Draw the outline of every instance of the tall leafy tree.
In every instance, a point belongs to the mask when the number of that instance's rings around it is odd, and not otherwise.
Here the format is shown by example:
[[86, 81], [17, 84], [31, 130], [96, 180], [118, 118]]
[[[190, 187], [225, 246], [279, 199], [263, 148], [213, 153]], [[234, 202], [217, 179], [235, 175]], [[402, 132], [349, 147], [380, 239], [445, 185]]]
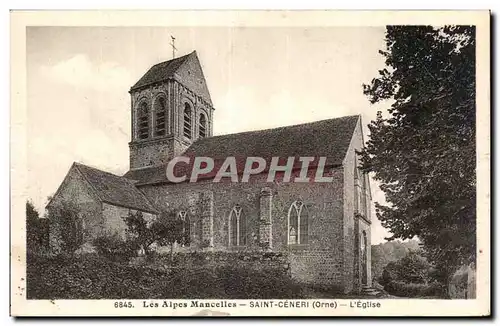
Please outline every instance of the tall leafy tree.
[[157, 241], [159, 245], [163, 246], [170, 245], [170, 260], [173, 260], [174, 243], [183, 244], [187, 244], [187, 231], [183, 222], [173, 211], [161, 213], [158, 219], [153, 223], [152, 228], [156, 237]]
[[444, 275], [449, 276], [459, 265], [475, 261], [476, 243], [476, 170], [475, 133], [475, 28], [471, 26], [447, 26], [438, 28], [429, 26], [388, 26], [386, 32], [386, 49], [379, 52], [385, 57], [386, 67], [379, 71], [379, 75], [363, 88], [371, 103], [392, 100], [387, 114], [378, 113], [376, 119], [369, 124], [370, 139], [361, 154], [363, 167], [366, 172], [373, 172], [386, 196], [387, 205], [376, 204], [377, 216], [385, 227], [393, 233], [389, 240], [399, 238], [406, 239], [418, 236], [423, 243], [429, 259], [445, 271]]
[[32, 202], [28, 200], [26, 203], [26, 226], [27, 246], [28, 250], [35, 250], [38, 245], [40, 244], [42, 235], [41, 236], [40, 217], [38, 212], [35, 208]]
[[183, 227], [183, 223], [173, 211], [166, 212], [163, 212], [155, 219], [148, 223], [141, 212], [131, 213], [126, 217], [124, 219], [127, 225], [127, 231], [130, 237], [129, 241], [132, 241], [138, 249], [143, 249], [145, 254], [147, 255], [151, 253], [151, 246], [155, 243], [161, 246], [169, 245], [170, 249], [171, 259], [173, 259], [173, 248], [175, 243], [182, 244], [185, 239], [185, 234], [186, 230]]
[[144, 217], [142, 212], [138, 211], [134, 213], [130, 212], [126, 217], [122, 217], [127, 225], [127, 232], [129, 237], [129, 241], [132, 242], [136, 249], [142, 249], [147, 256], [150, 252], [150, 247], [156, 240], [155, 232], [148, 221]]
[[79, 218], [79, 213], [81, 213], [81, 209], [74, 203], [70, 201], [65, 201], [60, 203], [57, 207], [53, 208], [49, 214], [49, 219], [51, 222], [51, 227], [58, 231], [58, 236], [60, 239], [61, 243], [60, 243], [62, 251], [72, 255], [74, 254], [76, 250], [80, 248], [84, 242], [85, 236], [81, 218]]

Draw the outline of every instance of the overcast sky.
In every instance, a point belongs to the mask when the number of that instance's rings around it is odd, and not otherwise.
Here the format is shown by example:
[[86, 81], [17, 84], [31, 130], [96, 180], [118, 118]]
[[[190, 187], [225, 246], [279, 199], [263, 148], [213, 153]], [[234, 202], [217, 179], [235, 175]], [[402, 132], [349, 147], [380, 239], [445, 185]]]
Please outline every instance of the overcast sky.
[[[28, 162], [29, 196], [41, 212], [47, 197], [55, 192], [73, 162], [77, 161], [120, 175], [129, 169], [128, 143], [130, 139], [130, 101], [128, 90], [153, 64], [173, 58], [169, 35], [176, 36], [177, 57], [196, 50], [201, 62], [215, 108], [214, 121], [214, 135], [275, 127], [356, 114], [362, 115], [366, 140], [368, 133], [366, 125], [375, 118], [377, 110], [386, 110], [388, 104], [372, 106], [362, 92], [362, 83], [369, 83], [384, 66], [384, 61], [378, 50], [384, 47], [384, 27], [275, 28], [233, 28], [213, 27], [205, 28], [113, 27], [109, 28], [89, 27], [28, 27], [27, 32], [28, 131]], [[373, 213], [372, 244], [380, 243], [388, 234]], [[372, 183], [373, 201], [383, 201], [383, 193]]]

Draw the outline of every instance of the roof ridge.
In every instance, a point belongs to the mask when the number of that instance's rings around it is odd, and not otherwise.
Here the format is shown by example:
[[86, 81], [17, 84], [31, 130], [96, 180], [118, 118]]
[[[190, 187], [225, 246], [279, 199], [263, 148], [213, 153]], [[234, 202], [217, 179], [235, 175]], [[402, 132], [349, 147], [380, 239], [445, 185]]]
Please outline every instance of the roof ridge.
[[171, 70], [163, 74], [160, 79], [165, 80], [173, 77], [173, 75], [178, 71], [180, 66], [184, 64], [190, 55], [196, 53], [194, 52], [175, 58], [157, 63], [151, 66], [146, 72], [130, 89], [130, 91], [153, 84], [160, 81], [156, 75], [159, 71], [164, 70]]
[[156, 207], [152, 204], [146, 196], [135, 184], [133, 181], [123, 176], [116, 175], [112, 173], [105, 171], [99, 169], [94, 167], [83, 164], [78, 162], [73, 162], [75, 167], [90, 186], [95, 193], [98, 198], [103, 202], [109, 202], [113, 204], [121, 204], [117, 202], [110, 201], [108, 197], [103, 197], [101, 191], [96, 188], [96, 187], [90, 179], [86, 172], [81, 169], [83, 167], [90, 169], [92, 174], [92, 172], [99, 172], [107, 177], [115, 177], [116, 180], [119, 180], [130, 186], [136, 190], [142, 198], [147, 204], [151, 210], [157, 211]]
[[94, 170], [98, 171], [102, 173], [110, 175], [116, 177], [122, 178], [123, 176], [118, 175], [107, 171], [105, 171], [93, 166], [84, 164], [79, 162], [75, 162], [73, 163], [77, 166], [81, 166]]
[[361, 115], [357, 114], [359, 115], [353, 115], [345, 116], [334, 118], [320, 120], [297, 124], [290, 125], [271, 128], [261, 129], [231, 133], [212, 136], [200, 139], [199, 138], [196, 142], [215, 138], [226, 137], [236, 135], [241, 135], [245, 134], [256, 133], [266, 131], [275, 131], [284, 129], [288, 128], [318, 124], [322, 122], [331, 121], [347, 118], [359, 117]]
[[[239, 158], [254, 156], [262, 157], [268, 162], [272, 157], [311, 156], [327, 158], [328, 164], [342, 165], [343, 161], [352, 141], [356, 128], [360, 121], [360, 115], [351, 115], [293, 125], [261, 130], [247, 131], [238, 133], [221, 135], [204, 138], [196, 141], [183, 152], [180, 156], [203, 156], [210, 157], [220, 163], [229, 156]], [[151, 184], [157, 182], [164, 182], [166, 178], [163, 165], [137, 170], [129, 170], [124, 177], [138, 181], [134, 184], [139, 188], [145, 184]], [[177, 172], [188, 176], [192, 167], [192, 162], [186, 166], [177, 164]], [[236, 162], [241, 165], [245, 162]]]

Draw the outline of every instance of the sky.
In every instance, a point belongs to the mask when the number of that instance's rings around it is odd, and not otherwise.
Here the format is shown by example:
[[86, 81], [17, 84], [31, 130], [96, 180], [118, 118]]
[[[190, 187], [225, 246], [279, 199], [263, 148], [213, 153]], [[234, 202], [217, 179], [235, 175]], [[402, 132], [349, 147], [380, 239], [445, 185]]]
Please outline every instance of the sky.
[[[374, 119], [378, 110], [386, 111], [389, 103], [371, 105], [362, 92], [362, 84], [370, 82], [384, 66], [384, 59], [377, 51], [385, 47], [383, 27], [229, 27], [169, 28], [163, 27], [27, 27], [27, 116], [29, 197], [42, 213], [48, 197], [55, 192], [73, 162], [77, 161], [117, 174], [123, 174], [128, 170], [129, 158], [128, 143], [130, 139], [130, 99], [128, 90], [153, 64], [173, 58], [170, 35], [176, 36], [177, 57], [197, 50], [214, 104], [214, 135], [270, 128], [350, 115], [361, 114], [366, 141], [369, 136], [367, 124]], [[372, 213], [372, 244], [383, 242], [388, 233]], [[384, 195], [372, 181], [373, 201], [384, 203]]]

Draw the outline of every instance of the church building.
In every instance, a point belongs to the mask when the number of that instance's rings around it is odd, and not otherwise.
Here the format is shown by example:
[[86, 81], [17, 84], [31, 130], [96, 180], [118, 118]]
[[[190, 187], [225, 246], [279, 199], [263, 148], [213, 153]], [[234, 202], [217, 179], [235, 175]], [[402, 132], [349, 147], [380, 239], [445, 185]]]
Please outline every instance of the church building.
[[[87, 243], [104, 231], [125, 234], [126, 226], [122, 217], [140, 211], [150, 221], [164, 211], [173, 211], [188, 224], [189, 251], [269, 251], [286, 253], [289, 258], [292, 277], [305, 283], [336, 287], [345, 292], [357, 291], [371, 284], [370, 252], [371, 194], [368, 176], [360, 171], [356, 150], [362, 149], [364, 144], [361, 117], [357, 115], [271, 129], [213, 136], [214, 122], [214, 108], [198, 57], [195, 51], [187, 55], [154, 65], [130, 88], [131, 104], [131, 131], [129, 171], [120, 176], [78, 163], [73, 164], [59, 188], [46, 207], [50, 213], [68, 201], [79, 207], [78, 222]], [[260, 157], [269, 163], [273, 157], [286, 158], [312, 157], [308, 173], [315, 174], [320, 167], [317, 158], [324, 157], [324, 176], [330, 178], [328, 182], [284, 182], [282, 174], [269, 182], [267, 169], [251, 177], [250, 182], [235, 182], [228, 177], [214, 183], [214, 174], [208, 174], [194, 182], [186, 181], [178, 183], [171, 182], [166, 175], [167, 164], [177, 156], [212, 158], [218, 167], [227, 157], [235, 157], [238, 165], [248, 157]], [[57, 247], [58, 230], [52, 227], [50, 233], [51, 242]], [[296, 178], [302, 171], [294, 166], [291, 173]]]

